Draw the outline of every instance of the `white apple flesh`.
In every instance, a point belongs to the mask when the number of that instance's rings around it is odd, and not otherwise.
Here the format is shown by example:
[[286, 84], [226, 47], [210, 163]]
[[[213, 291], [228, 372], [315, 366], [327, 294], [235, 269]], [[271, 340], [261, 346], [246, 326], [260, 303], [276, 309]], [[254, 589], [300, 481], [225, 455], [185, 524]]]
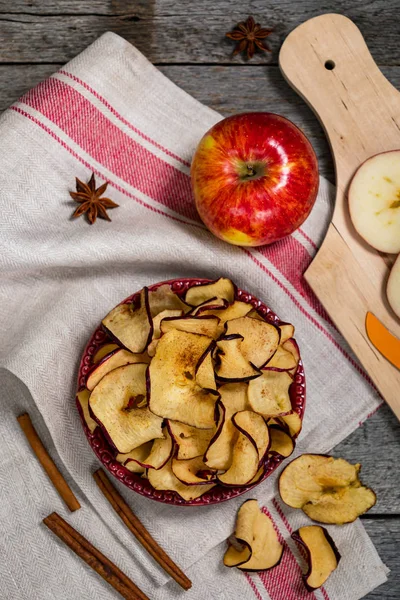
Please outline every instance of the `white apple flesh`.
[[379, 251], [387, 253], [400, 253], [400, 149], [373, 156], [362, 164], [356, 172], [350, 185], [348, 196], [350, 215], [354, 226], [358, 233], [366, 242]]
[[388, 280], [387, 289], [387, 297], [390, 305], [396, 315], [400, 318], [400, 254], [396, 260], [393, 266]]

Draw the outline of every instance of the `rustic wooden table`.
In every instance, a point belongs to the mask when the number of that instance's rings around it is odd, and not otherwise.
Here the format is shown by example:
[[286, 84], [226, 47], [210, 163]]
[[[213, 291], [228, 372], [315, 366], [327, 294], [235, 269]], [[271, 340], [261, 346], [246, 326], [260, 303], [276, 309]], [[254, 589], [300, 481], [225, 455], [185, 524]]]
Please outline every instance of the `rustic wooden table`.
[[[304, 130], [316, 149], [322, 174], [334, 181], [333, 166], [328, 144], [315, 116], [284, 81], [277, 65], [279, 48], [286, 35], [301, 22], [322, 13], [339, 12], [348, 16], [359, 26], [375, 59], [383, 72], [396, 87], [400, 88], [400, 36], [398, 24], [400, 0], [305, 0], [298, 2], [291, 0], [249, 0], [205, 0], [198, 2], [190, 0], [67, 0], [0, 0], [0, 112], [22, 94], [85, 48], [104, 32], [110, 30], [121, 35], [143, 52], [166, 75], [200, 101], [225, 115], [248, 110], [277, 112], [290, 118]], [[363, 478], [378, 494], [378, 503], [362, 520], [383, 560], [392, 571], [388, 582], [369, 595], [369, 599], [399, 600], [400, 596], [400, 490], [399, 475], [400, 453], [400, 426], [389, 409], [385, 406], [335, 449], [335, 454], [363, 464]], [[269, 38], [273, 50], [271, 54], [257, 54], [250, 63], [240, 57], [232, 58], [232, 43], [224, 37], [224, 33], [251, 14], [265, 27], [274, 27], [274, 32]]]

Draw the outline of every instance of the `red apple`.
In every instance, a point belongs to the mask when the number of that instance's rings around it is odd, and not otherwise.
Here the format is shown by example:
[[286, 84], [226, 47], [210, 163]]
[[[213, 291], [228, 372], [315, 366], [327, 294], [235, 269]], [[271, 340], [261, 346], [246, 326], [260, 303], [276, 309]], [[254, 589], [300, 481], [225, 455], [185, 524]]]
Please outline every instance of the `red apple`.
[[309, 141], [295, 125], [284, 117], [270, 113], [245, 113], [226, 118], [215, 125], [204, 135], [194, 155], [191, 170], [192, 183], [197, 210], [201, 218], [210, 231], [223, 240], [233, 244], [245, 246], [257, 246], [272, 243], [288, 235], [301, 225], [310, 213], [317, 195], [319, 179], [317, 158]]

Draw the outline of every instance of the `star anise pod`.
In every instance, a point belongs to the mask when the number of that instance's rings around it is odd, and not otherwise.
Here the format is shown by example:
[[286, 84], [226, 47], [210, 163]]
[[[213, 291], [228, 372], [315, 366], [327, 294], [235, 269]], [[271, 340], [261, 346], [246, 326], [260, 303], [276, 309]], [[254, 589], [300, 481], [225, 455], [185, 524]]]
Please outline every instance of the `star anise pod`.
[[261, 41], [270, 35], [273, 30], [269, 29], [261, 28], [260, 24], [255, 23], [253, 16], [249, 16], [245, 22], [241, 22], [230, 32], [226, 33], [226, 37], [235, 41], [238, 42], [233, 52], [233, 56], [241, 52], [247, 51], [247, 58], [250, 59], [254, 56], [255, 49], [257, 48], [263, 51], [271, 52], [271, 49]]
[[96, 189], [96, 185], [94, 173], [93, 173], [88, 183], [85, 183], [76, 178], [76, 192], [70, 192], [70, 196], [77, 202], [80, 204], [72, 215], [73, 219], [86, 213], [89, 223], [92, 224], [95, 222], [97, 217], [103, 218], [111, 222], [111, 220], [106, 211], [106, 209], [114, 208], [120, 206], [108, 198], [102, 197], [103, 194], [107, 188], [109, 182], [106, 182]]

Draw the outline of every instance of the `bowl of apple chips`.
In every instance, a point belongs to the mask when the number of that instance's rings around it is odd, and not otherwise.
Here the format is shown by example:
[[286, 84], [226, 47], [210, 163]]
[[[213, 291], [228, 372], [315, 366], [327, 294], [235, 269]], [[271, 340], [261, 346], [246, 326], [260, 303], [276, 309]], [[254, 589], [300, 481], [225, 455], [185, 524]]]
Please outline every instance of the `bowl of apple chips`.
[[135, 293], [109, 312], [89, 340], [80, 363], [76, 401], [85, 433], [92, 448], [107, 470], [132, 490], [157, 501], [177, 505], [205, 505], [221, 502], [242, 494], [262, 481], [293, 452], [301, 428], [305, 405], [305, 376], [292, 325], [281, 321], [266, 305], [224, 277], [214, 281], [199, 279], [182, 279], [154, 284]]

